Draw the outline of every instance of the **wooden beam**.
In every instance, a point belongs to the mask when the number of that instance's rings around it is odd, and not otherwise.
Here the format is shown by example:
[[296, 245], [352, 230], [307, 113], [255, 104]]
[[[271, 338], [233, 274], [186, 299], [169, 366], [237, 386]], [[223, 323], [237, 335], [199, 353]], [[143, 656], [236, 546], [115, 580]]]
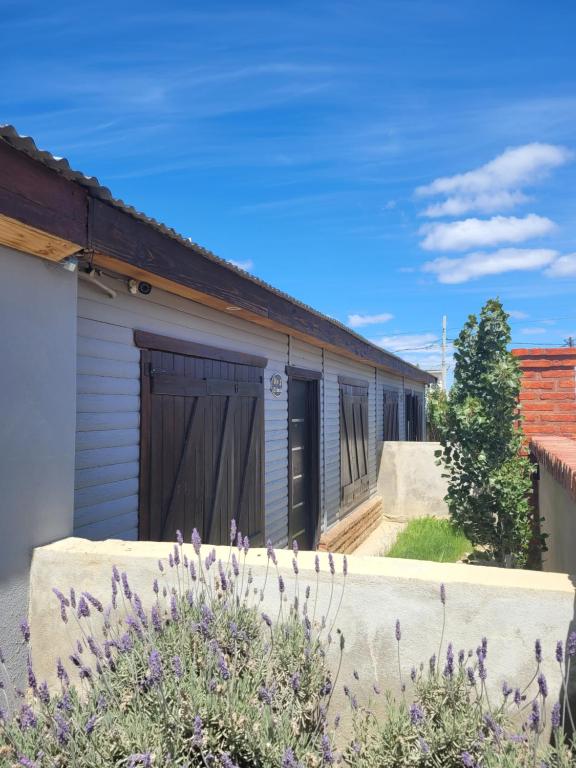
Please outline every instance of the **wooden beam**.
[[59, 261], [81, 250], [80, 245], [47, 233], [1, 214], [0, 215], [0, 244], [16, 250], [31, 254], [52, 261]]
[[0, 140], [0, 213], [25, 225], [83, 247], [87, 247], [88, 233], [88, 192], [84, 187], [66, 179], [44, 165]]

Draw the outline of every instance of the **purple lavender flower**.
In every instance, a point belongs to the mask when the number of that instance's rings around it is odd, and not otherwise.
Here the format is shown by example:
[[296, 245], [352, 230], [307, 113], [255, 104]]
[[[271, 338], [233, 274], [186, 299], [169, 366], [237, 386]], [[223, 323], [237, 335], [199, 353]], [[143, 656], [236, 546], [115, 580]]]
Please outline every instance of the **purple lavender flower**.
[[150, 653], [148, 663], [150, 675], [150, 680], [155, 684], [159, 684], [163, 677], [163, 671], [162, 660], [159, 652], [154, 648]]
[[539, 692], [544, 699], [548, 696], [548, 688], [547, 681], [543, 673], [538, 676], [537, 680]]
[[463, 666], [465, 659], [465, 652], [462, 648], [458, 653], [458, 660], [459, 666]]
[[562, 641], [558, 641], [556, 645], [556, 649], [555, 654], [556, 660], [561, 664], [564, 658], [563, 647]]
[[27, 659], [27, 673], [28, 685], [31, 690], [36, 691], [37, 687], [37, 682], [35, 674], [33, 669], [32, 662], [30, 654]]
[[466, 768], [475, 768], [476, 764], [472, 756], [468, 751], [464, 751], [461, 756], [462, 765]]
[[238, 560], [234, 552], [231, 556], [232, 567], [233, 573], [235, 577], [238, 577], [240, 572]]
[[174, 561], [174, 557], [171, 551], [168, 556], [168, 560], [170, 568], [174, 568], [175, 563]]
[[478, 663], [478, 670], [479, 678], [483, 681], [485, 681], [487, 677], [487, 671], [483, 659], [480, 659]]
[[437, 661], [436, 654], [434, 654], [430, 657], [429, 662], [429, 669], [431, 673], [434, 673], [436, 669], [436, 663]]
[[335, 567], [333, 554], [329, 552], [328, 555], [329, 567], [331, 575], [334, 576], [335, 574]]
[[158, 562], [158, 568], [160, 572], [164, 572], [164, 567], [161, 559], [159, 559]]
[[288, 747], [285, 751], [283, 755], [282, 762], [282, 768], [301, 768], [300, 764], [298, 763], [292, 748]]
[[298, 563], [296, 558], [295, 557], [292, 559], [292, 563], [294, 574], [297, 575], [298, 575], [299, 571]]
[[37, 724], [37, 718], [32, 708], [27, 704], [25, 704], [21, 707], [18, 719], [21, 730], [26, 730], [35, 728]]
[[202, 732], [203, 724], [200, 715], [196, 715], [194, 719], [193, 728], [194, 737], [194, 742], [197, 746], [202, 743], [203, 736]]
[[265, 613], [262, 613], [261, 615], [262, 619], [269, 628], [273, 627], [272, 626], [272, 621], [270, 617]]
[[104, 609], [102, 603], [96, 598], [91, 594], [87, 592], [82, 592], [83, 595], [88, 601], [98, 612], [102, 613]]
[[285, 591], [285, 586], [284, 581], [282, 575], [278, 575], [278, 581], [279, 591], [282, 595]]
[[234, 518], [231, 520], [230, 527], [230, 544], [233, 545], [237, 535], [237, 526], [236, 521]]
[[177, 679], [180, 679], [183, 675], [182, 663], [180, 656], [176, 655], [172, 658], [172, 669], [174, 674]]
[[300, 675], [298, 672], [294, 672], [291, 676], [290, 680], [291, 686], [294, 692], [296, 693], [299, 691], [301, 684], [301, 680]]
[[112, 570], [112, 577], [115, 582], [120, 583], [120, 574], [118, 569], [116, 565], [113, 565]]
[[152, 625], [155, 631], [159, 633], [162, 631], [162, 624], [159, 611], [157, 606], [153, 606], [151, 610], [151, 617]]
[[467, 675], [470, 685], [475, 685], [476, 682], [475, 677], [474, 669], [472, 667], [468, 667], [467, 670]]
[[409, 712], [410, 720], [413, 725], [417, 725], [421, 724], [424, 720], [424, 712], [418, 704], [414, 703], [410, 707]]
[[523, 698], [521, 692], [519, 688], [516, 688], [514, 692], [514, 703], [518, 706], [520, 706], [522, 702]]
[[177, 544], [174, 545], [174, 551], [173, 549], [174, 554], [173, 557], [175, 566], [179, 566], [180, 562], [180, 555], [179, 548]]
[[305, 597], [307, 601], [310, 597], [310, 586], [308, 585], [307, 584], [305, 592]]
[[576, 655], [576, 631], [572, 631], [568, 636], [567, 645], [568, 656], [572, 657]]
[[181, 546], [183, 545], [183, 538], [182, 534], [180, 530], [177, 530], [176, 533], [176, 540], [178, 545]]
[[276, 566], [277, 564], [277, 560], [276, 555], [274, 549], [270, 540], [268, 540], [267, 545], [267, 555], [268, 559], [272, 561], [272, 563]]
[[71, 712], [73, 709], [73, 705], [70, 694], [67, 690], [57, 704], [57, 708], [63, 711]]
[[446, 601], [446, 591], [444, 583], [441, 583], [440, 588], [440, 598], [442, 605], [445, 605]]
[[84, 727], [85, 732], [87, 735], [91, 735], [94, 730], [97, 720], [97, 716], [98, 715], [94, 714], [90, 716]]
[[70, 724], [60, 713], [56, 713], [54, 717], [56, 724], [56, 733], [57, 739], [60, 745], [64, 746], [69, 740], [71, 732]]
[[220, 757], [220, 764], [221, 768], [239, 768], [237, 764], [233, 761], [229, 753], [225, 751]]
[[395, 629], [395, 635], [397, 642], [400, 642], [401, 638], [401, 628], [399, 619], [396, 620]]
[[538, 731], [540, 723], [540, 710], [539, 705], [537, 700], [532, 701], [532, 707], [531, 712], [528, 718], [528, 724], [530, 729], [534, 731]]
[[201, 546], [201, 538], [198, 530], [194, 527], [191, 537], [191, 542], [195, 551], [196, 555], [199, 555]]
[[415, 667], [414, 666], [411, 668], [410, 677], [412, 682], [415, 682], [417, 675], [417, 671]]
[[80, 679], [85, 679], [89, 680], [92, 679], [92, 672], [91, 668], [83, 664], [80, 667], [79, 671], [79, 675]]
[[154, 579], [153, 584], [153, 591], [157, 596], [159, 593], [159, 587], [158, 580], [156, 579]]
[[347, 557], [345, 554], [343, 557], [343, 573], [344, 577], [346, 577], [348, 573], [348, 564]]
[[324, 734], [321, 740], [323, 762], [330, 765], [335, 763], [335, 757], [328, 735]]
[[179, 614], [176, 597], [176, 596], [172, 594], [170, 602], [170, 609], [171, 617], [174, 622], [179, 622]]
[[53, 586], [52, 591], [56, 597], [57, 597], [61, 604], [62, 604], [66, 607], [70, 607], [70, 602], [68, 598], [65, 597], [63, 593], [59, 590]]
[[315, 564], [315, 572], [318, 574], [320, 571], [320, 559], [318, 555], [316, 553], [314, 562]]
[[196, 572], [196, 568], [194, 562], [190, 560], [189, 568], [190, 574], [192, 581], [196, 581], [197, 576]]
[[259, 699], [264, 703], [271, 706], [273, 699], [273, 690], [263, 685], [259, 688], [258, 693]]
[[45, 705], [49, 704], [50, 700], [50, 695], [47, 683], [48, 682], [44, 681], [37, 687], [37, 696], [41, 703]]
[[30, 639], [30, 628], [28, 623], [26, 619], [22, 619], [20, 622], [20, 629], [25, 643], [29, 643]]
[[150, 752], [144, 753], [137, 753], [130, 755], [128, 759], [129, 761], [127, 768], [151, 768], [152, 764], [152, 756]]
[[120, 638], [117, 644], [118, 649], [120, 652], [127, 653], [133, 649], [134, 645], [132, 638], [129, 632], [125, 632]]
[[551, 722], [552, 728], [556, 729], [560, 727], [561, 723], [561, 707], [559, 702], [556, 702], [553, 707], [551, 713]]
[[506, 681], [504, 681], [502, 685], [502, 693], [504, 698], [506, 699], [513, 693], [513, 689], [510, 687]]
[[451, 642], [448, 645], [446, 657], [446, 665], [443, 673], [445, 677], [453, 678], [454, 669], [454, 662], [453, 647]]
[[226, 576], [223, 565], [221, 560], [218, 560], [218, 566], [220, 585], [223, 592], [227, 591], [228, 585], [227, 577]]
[[423, 737], [419, 737], [419, 744], [421, 751], [425, 754], [429, 754], [430, 750], [430, 748], [428, 744], [424, 738]]
[[74, 588], [70, 588], [70, 605], [72, 609], [76, 609], [76, 596]]
[[121, 572], [121, 580], [124, 594], [127, 600], [131, 600], [132, 596], [131, 590], [129, 586], [128, 578], [126, 572]]
[[541, 642], [538, 638], [535, 642], [535, 659], [539, 665], [542, 661], [542, 649]]
[[247, 555], [250, 547], [250, 542], [248, 536], [244, 536], [243, 543], [243, 550], [245, 555]]
[[57, 677], [65, 687], [69, 684], [69, 679], [66, 670], [63, 665], [62, 660], [58, 657], [57, 664]]
[[218, 662], [218, 668], [221, 676], [224, 680], [228, 680], [230, 677], [230, 672], [225, 658], [223, 654], [220, 654]]

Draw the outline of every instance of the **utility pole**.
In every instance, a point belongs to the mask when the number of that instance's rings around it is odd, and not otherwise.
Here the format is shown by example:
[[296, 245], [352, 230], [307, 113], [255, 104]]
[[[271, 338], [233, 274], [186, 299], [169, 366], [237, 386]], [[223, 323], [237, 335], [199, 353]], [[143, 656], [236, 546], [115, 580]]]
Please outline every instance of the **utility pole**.
[[447, 319], [446, 315], [443, 315], [442, 322], [442, 356], [441, 360], [442, 378], [442, 387], [445, 392], [447, 388], [447, 369], [446, 362], [447, 330]]

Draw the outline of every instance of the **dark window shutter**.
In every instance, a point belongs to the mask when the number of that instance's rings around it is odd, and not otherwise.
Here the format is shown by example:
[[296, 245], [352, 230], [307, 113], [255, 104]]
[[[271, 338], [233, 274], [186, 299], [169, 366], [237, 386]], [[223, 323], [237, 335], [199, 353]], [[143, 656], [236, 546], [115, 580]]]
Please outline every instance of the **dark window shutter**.
[[423, 438], [422, 397], [417, 393], [406, 393], [405, 400], [405, 413], [406, 435], [406, 440], [411, 441], [421, 441]]
[[397, 390], [389, 390], [384, 390], [383, 399], [384, 397], [384, 418], [383, 441], [399, 441], [399, 394]]
[[340, 443], [341, 465], [341, 507], [346, 510], [356, 505], [369, 494], [368, 460], [368, 388], [363, 386], [340, 384]]

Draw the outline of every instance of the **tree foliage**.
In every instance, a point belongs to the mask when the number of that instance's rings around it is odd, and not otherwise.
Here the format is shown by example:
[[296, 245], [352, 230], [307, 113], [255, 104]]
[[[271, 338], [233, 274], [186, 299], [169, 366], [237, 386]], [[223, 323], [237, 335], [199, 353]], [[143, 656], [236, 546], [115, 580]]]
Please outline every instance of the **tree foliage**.
[[428, 436], [431, 441], [440, 441], [446, 426], [448, 399], [446, 391], [441, 387], [437, 385], [433, 385], [427, 388], [426, 399], [426, 404], [428, 424]]
[[452, 518], [474, 545], [484, 547], [489, 555], [504, 565], [524, 564], [531, 537], [529, 497], [531, 489], [531, 467], [527, 458], [520, 454], [523, 437], [518, 407], [520, 372], [516, 361], [507, 348], [511, 340], [508, 318], [499, 300], [488, 300], [478, 317], [470, 315], [455, 344], [455, 376], [447, 407], [445, 429], [441, 435], [442, 450], [441, 454], [449, 482], [447, 501]]

